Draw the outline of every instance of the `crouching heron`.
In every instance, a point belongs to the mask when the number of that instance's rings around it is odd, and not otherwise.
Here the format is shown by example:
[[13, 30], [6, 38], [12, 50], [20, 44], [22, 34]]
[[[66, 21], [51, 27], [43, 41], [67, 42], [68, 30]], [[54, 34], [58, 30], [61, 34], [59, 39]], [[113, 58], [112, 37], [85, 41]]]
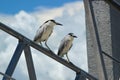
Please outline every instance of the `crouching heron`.
[[68, 63], [69, 61], [70, 63], [70, 61], [67, 54], [68, 52], [71, 48], [73, 44], [72, 41], [73, 43], [74, 38], [77, 38], [77, 36], [76, 36], [72, 33], [70, 33], [64, 37], [63, 40], [62, 39], [58, 50], [58, 56], [63, 57], [65, 54], [67, 58]]

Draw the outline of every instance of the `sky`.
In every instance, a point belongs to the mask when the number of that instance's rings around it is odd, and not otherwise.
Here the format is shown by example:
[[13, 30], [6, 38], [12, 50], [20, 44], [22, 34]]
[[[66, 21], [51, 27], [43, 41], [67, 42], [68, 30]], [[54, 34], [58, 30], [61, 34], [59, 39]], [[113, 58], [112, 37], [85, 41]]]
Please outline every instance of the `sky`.
[[[51, 0], [55, 3], [49, 2], [42, 2], [37, 0], [31, 1], [26, 0], [22, 1], [11, 0], [8, 4], [8, 0], [2, 0], [2, 5], [0, 5], [0, 22], [1, 22], [7, 25], [11, 28], [17, 31], [28, 38], [32, 40], [33, 40], [34, 37], [39, 26], [43, 24], [46, 20], [53, 19], [57, 22], [58, 22], [64, 25], [62, 26], [55, 26], [52, 34], [48, 40], [48, 45], [54, 52], [56, 55], [57, 53], [60, 42], [63, 38], [65, 36], [70, 32], [74, 33], [78, 38], [74, 39], [72, 48], [71, 49], [68, 53], [69, 58], [72, 63], [86, 71], [88, 71], [87, 62], [87, 58], [86, 39], [85, 20], [85, 18], [84, 5], [82, 1], [78, 0], [65, 0], [61, 2], [56, 0]], [[37, 77], [38, 80], [74, 80], [75, 76], [76, 73], [68, 68], [57, 62], [47, 56], [36, 50], [31, 47], [31, 50], [35, 69]], [[4, 73], [6, 69], [13, 54], [18, 43], [18, 40], [15, 38], [6, 33], [1, 30], [0, 31], [0, 37], [1, 35], [0, 42], [0, 71]], [[13, 77], [17, 80], [29, 80], [24, 54], [24, 52], [23, 52], [18, 63], [14, 72]], [[63, 57], [64, 60], [67, 57]], [[2, 76], [0, 76], [0, 79], [2, 79]], [[8, 5], [7, 6], [3, 5], [4, 4]]]
[[10, 14], [14, 14], [20, 11], [21, 10], [28, 11], [26, 12], [31, 12], [39, 8], [40, 7], [46, 8], [44, 7], [49, 8], [53, 8], [61, 6], [66, 3], [77, 1], [81, 1], [79, 0], [1, 0], [0, 11], [0, 13]]

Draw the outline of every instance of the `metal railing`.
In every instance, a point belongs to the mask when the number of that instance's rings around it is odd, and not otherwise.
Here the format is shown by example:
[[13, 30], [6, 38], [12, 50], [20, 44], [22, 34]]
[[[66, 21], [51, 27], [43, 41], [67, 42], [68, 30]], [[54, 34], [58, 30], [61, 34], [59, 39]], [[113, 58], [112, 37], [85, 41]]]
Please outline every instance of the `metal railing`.
[[[31, 40], [21, 34], [7, 26], [0, 22], [0, 29], [4, 31], [18, 39], [19, 42], [13, 55], [11, 60], [5, 73], [7, 75], [12, 76], [13, 73], [17, 64], [21, 54], [23, 50], [24, 50], [26, 62], [27, 63], [27, 67], [29, 75], [30, 80], [37, 80], [36, 75], [34, 68], [33, 61], [32, 59], [30, 46], [46, 55], [57, 61], [67, 67], [76, 72], [76, 76], [75, 80], [86, 80], [84, 79], [93, 80], [98, 80], [98, 79], [86, 72], [78, 67], [71, 63], [69, 63], [63, 59], [59, 57], [54, 53], [45, 48], [44, 48], [39, 45], [35, 43]], [[4, 75], [3, 80], [6, 80], [6, 76], [5, 77]]]

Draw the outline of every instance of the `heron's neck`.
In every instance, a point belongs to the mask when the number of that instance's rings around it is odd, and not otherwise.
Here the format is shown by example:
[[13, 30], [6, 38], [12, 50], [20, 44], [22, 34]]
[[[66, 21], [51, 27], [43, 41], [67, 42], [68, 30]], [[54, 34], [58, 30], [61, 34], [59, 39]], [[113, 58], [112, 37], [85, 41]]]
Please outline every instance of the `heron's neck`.
[[73, 41], [74, 38], [69, 36], [68, 35], [68, 40]]

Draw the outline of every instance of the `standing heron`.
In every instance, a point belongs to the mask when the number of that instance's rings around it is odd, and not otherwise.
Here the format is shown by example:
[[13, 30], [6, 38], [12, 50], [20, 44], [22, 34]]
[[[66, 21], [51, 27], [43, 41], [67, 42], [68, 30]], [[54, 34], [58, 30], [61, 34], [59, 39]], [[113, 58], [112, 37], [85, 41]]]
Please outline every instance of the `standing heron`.
[[39, 43], [40, 43], [42, 47], [42, 44], [41, 42], [45, 42], [45, 46], [50, 50], [50, 49], [47, 44], [47, 41], [50, 36], [52, 33], [55, 25], [61, 25], [61, 26], [63, 25], [54, 21], [56, 20], [51, 20], [53, 19], [49, 20], [48, 20], [44, 23], [42, 23], [44, 24], [40, 26], [36, 33], [35, 37], [34, 38], [34, 42]]
[[73, 44], [72, 41], [73, 43], [74, 38], [77, 38], [77, 36], [76, 36], [72, 33], [70, 33], [64, 37], [63, 40], [62, 39], [58, 50], [58, 56], [63, 57], [65, 54], [67, 58], [68, 63], [69, 61], [70, 63], [70, 61], [67, 54], [68, 52], [71, 48]]

